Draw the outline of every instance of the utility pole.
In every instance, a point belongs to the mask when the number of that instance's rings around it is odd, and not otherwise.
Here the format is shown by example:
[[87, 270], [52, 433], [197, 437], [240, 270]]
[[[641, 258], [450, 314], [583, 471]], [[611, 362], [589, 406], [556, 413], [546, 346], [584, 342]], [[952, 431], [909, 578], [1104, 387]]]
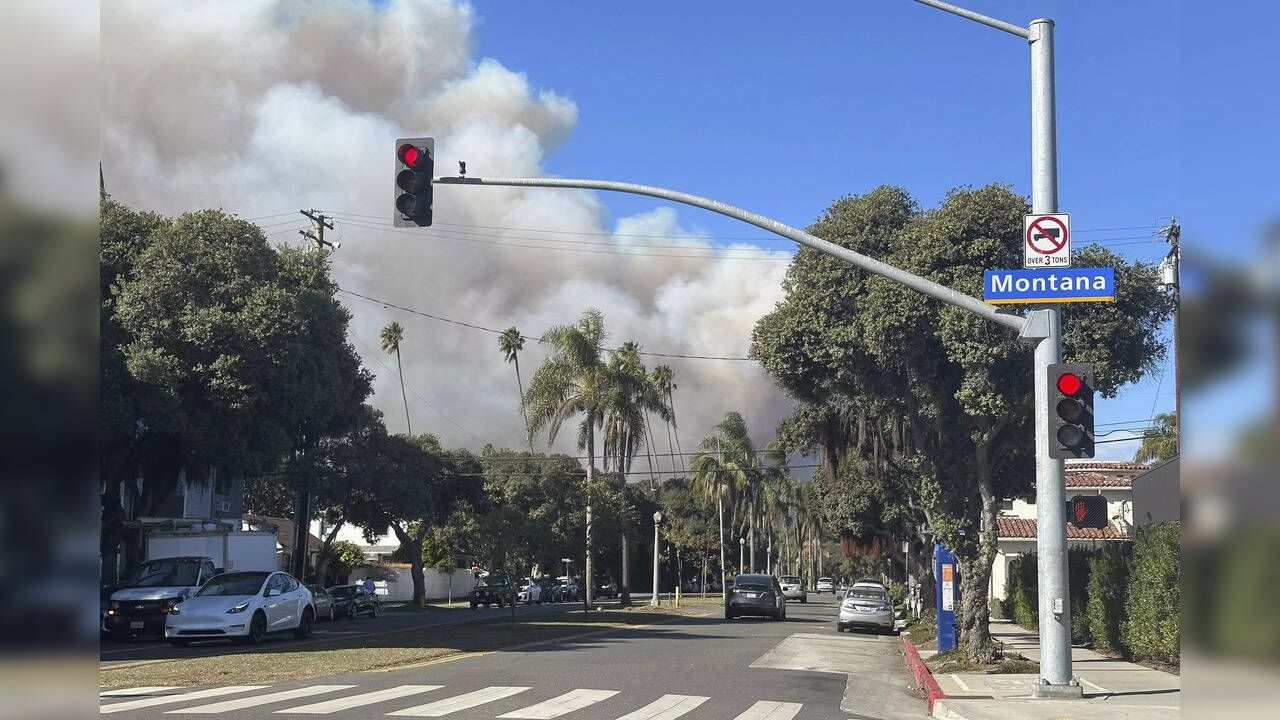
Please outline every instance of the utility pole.
[[334, 229], [334, 225], [330, 219], [313, 208], [311, 211], [299, 210], [300, 213], [308, 218], [313, 222], [314, 232], [305, 230], [298, 230], [299, 234], [313, 242], [315, 251], [320, 252], [327, 246], [337, 249], [341, 244], [327, 241], [324, 237], [324, 229]]
[[1170, 250], [1161, 264], [1162, 282], [1167, 288], [1171, 289], [1175, 305], [1174, 312], [1173, 338], [1174, 343], [1175, 393], [1175, 436], [1176, 446], [1179, 452], [1181, 448], [1181, 401], [1180, 324], [1180, 226], [1175, 218], [1170, 218], [1170, 225], [1163, 230], [1166, 240], [1170, 246]]

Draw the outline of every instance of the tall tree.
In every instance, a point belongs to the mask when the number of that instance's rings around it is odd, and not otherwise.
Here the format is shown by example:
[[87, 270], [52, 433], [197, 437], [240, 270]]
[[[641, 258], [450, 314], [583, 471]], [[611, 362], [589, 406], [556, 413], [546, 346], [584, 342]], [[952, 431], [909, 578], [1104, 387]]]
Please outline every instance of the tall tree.
[[[648, 412], [655, 411], [665, 418], [669, 416], [669, 411], [657, 387], [651, 380], [640, 357], [638, 344], [629, 340], [613, 353], [608, 364], [608, 387], [604, 425], [604, 458], [606, 467], [612, 466], [618, 476], [620, 496], [625, 503], [628, 473], [636, 453], [646, 446], [645, 418]], [[621, 538], [621, 578], [620, 595], [623, 607], [630, 606], [629, 524], [624, 523]]]
[[[894, 481], [895, 472], [910, 476], [903, 502], [916, 504], [938, 538], [957, 552], [962, 571], [960, 618], [963, 648], [976, 661], [990, 660], [988, 586], [996, 545], [996, 503], [1000, 497], [1030, 496], [1034, 474], [1031, 411], [1031, 348], [1006, 330], [805, 247], [797, 255], [784, 282], [785, 298], [754, 330], [752, 353], [791, 396], [829, 413], [829, 423], [815, 425], [814, 443], [822, 446], [824, 480], [844, 494], [851, 476], [872, 487]], [[1002, 185], [952, 190], [939, 208], [922, 212], [902, 188], [880, 187], [863, 196], [841, 198], [809, 229], [812, 233], [972, 295], [979, 295], [985, 268], [1017, 266], [1025, 200]], [[1077, 303], [1064, 308], [1064, 357], [1096, 365], [1100, 393], [1107, 397], [1152, 369], [1163, 352], [1157, 331], [1171, 307], [1150, 264], [1131, 264], [1097, 246], [1077, 250], [1075, 261], [1083, 267], [1115, 267], [1118, 299], [1110, 303]], [[883, 492], [878, 496], [893, 501], [895, 493]], [[852, 529], [835, 525], [842, 535]]]
[[1177, 432], [1178, 425], [1176, 415], [1172, 413], [1162, 413], [1155, 416], [1153, 424], [1144, 434], [1133, 461], [1137, 463], [1163, 463], [1175, 457], [1179, 451]]
[[758, 475], [757, 457], [743, 418], [738, 412], [729, 412], [701, 442], [691, 461], [693, 489], [695, 493], [715, 502], [718, 516], [720, 543], [719, 559], [722, 582], [728, 579], [725, 557], [724, 508], [726, 501], [732, 506], [738, 506], [751, 491]]
[[412, 436], [411, 420], [408, 405], [402, 368], [400, 347], [404, 337], [403, 327], [396, 321], [392, 321], [382, 328], [380, 335], [380, 341], [381, 349], [385, 352], [395, 354], [397, 362], [397, 372], [402, 391], [402, 396], [406, 417], [407, 432]]
[[[651, 380], [665, 399], [670, 417], [665, 421], [668, 439], [669, 454], [673, 475], [676, 468], [678, 457], [681, 468], [685, 469], [682, 451], [677, 456], [678, 432], [674, 433], [672, 428], [676, 425], [672, 401], [672, 394], [675, 387], [673, 370], [668, 365], [660, 364], [655, 367], [651, 376]], [[675, 436], [675, 444], [673, 444], [673, 433]]]
[[[529, 427], [528, 412], [523, 403], [524, 391], [518, 360], [518, 354], [524, 347], [525, 338], [521, 334], [517, 328], [513, 326], [502, 332], [499, 336], [499, 349], [502, 353], [506, 362], [513, 363], [517, 380], [519, 393], [519, 403], [526, 425], [526, 434], [528, 434]], [[532, 441], [530, 437], [529, 442], [529, 451], [533, 452]]]
[[596, 309], [585, 310], [575, 325], [554, 326], [545, 333], [540, 341], [550, 349], [550, 354], [533, 375], [523, 403], [529, 417], [529, 439], [545, 429], [549, 445], [553, 443], [565, 421], [581, 416], [579, 427], [579, 445], [587, 451], [584, 580], [586, 585], [585, 602], [589, 609], [593, 603], [592, 490], [595, 480], [595, 431], [603, 422], [608, 396], [608, 370], [605, 360], [605, 332], [603, 315]]

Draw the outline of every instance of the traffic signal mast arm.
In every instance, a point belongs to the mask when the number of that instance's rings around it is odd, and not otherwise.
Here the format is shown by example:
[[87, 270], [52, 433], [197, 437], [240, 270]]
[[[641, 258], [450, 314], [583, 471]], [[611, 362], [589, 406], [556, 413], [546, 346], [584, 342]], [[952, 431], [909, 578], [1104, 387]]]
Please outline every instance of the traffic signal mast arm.
[[1021, 332], [1028, 325], [1025, 318], [1000, 311], [978, 299], [901, 269], [766, 217], [720, 202], [694, 195], [658, 187], [612, 181], [548, 178], [508, 178], [438, 177], [432, 182], [437, 185], [475, 185], [567, 188], [601, 190], [649, 196], [710, 210], [750, 224], [850, 263], [873, 274], [879, 275], [981, 317]]

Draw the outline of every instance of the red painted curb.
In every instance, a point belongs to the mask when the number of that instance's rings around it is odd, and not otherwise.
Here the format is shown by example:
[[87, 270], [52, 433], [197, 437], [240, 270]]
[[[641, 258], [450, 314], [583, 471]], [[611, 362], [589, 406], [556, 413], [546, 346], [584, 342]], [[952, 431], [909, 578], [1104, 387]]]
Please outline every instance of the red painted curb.
[[917, 684], [927, 692], [928, 709], [932, 712], [935, 700], [946, 697], [945, 696], [936, 680], [919, 655], [917, 650], [906, 635], [900, 635], [903, 645], [903, 649], [916, 680]]

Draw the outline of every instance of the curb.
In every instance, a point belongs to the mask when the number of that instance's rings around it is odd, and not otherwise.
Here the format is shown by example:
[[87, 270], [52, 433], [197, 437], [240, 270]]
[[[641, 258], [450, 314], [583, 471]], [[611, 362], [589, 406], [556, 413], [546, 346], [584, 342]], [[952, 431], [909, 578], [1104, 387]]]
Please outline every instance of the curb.
[[933, 713], [935, 701], [946, 697], [933, 675], [920, 657], [915, 647], [906, 635], [899, 635], [902, 641], [904, 653], [913, 673], [918, 686], [924, 690], [927, 694], [928, 709]]

